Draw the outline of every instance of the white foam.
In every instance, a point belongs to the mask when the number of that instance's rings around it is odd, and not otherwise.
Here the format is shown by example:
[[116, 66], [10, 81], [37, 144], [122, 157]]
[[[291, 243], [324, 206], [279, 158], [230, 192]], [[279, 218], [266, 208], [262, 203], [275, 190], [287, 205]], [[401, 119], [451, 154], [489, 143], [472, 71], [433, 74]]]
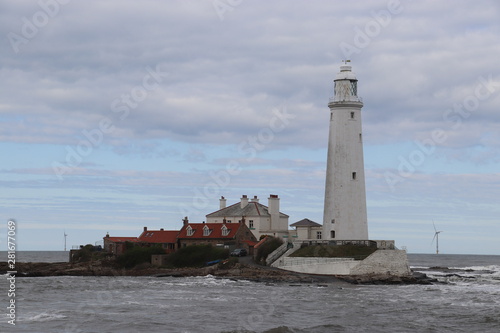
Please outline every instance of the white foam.
[[25, 319], [20, 318], [22, 322], [23, 321], [26, 321], [43, 322], [66, 318], [66, 316], [59, 314], [42, 312], [42, 313], [32, 316], [28, 317]]

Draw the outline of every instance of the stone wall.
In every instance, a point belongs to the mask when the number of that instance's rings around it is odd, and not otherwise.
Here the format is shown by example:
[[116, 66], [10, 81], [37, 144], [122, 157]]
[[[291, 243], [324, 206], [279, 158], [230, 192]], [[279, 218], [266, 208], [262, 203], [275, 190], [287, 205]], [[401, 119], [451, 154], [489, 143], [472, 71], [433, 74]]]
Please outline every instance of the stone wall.
[[381, 274], [384, 274], [400, 276], [406, 276], [411, 274], [407, 257], [406, 251], [402, 250], [378, 250], [372, 254], [351, 270], [351, 275]]
[[280, 269], [309, 274], [336, 275], [380, 275], [407, 276], [411, 275], [406, 252], [402, 250], [378, 250], [365, 259], [360, 261], [344, 258], [313, 258], [315, 257], [301, 258], [296, 257], [294, 258], [284, 257], [276, 261], [274, 266]]

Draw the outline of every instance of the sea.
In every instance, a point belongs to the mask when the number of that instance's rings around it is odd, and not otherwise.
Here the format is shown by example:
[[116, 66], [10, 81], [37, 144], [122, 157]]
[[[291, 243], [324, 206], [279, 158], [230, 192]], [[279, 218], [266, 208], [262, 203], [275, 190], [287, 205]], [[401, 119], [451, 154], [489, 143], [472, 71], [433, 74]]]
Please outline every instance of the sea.
[[[438, 280], [433, 285], [355, 285], [344, 283], [265, 283], [219, 278], [210, 275], [201, 277], [57, 277], [16, 278], [15, 284], [16, 326], [8, 323], [9, 282], [6, 278], [0, 279], [0, 308], [1, 313], [0, 332], [218, 332], [314, 333], [333, 332], [440, 332], [500, 333], [500, 255], [489, 255], [409, 254], [410, 267]], [[47, 262], [67, 261], [68, 252], [17, 252], [18, 261]]]

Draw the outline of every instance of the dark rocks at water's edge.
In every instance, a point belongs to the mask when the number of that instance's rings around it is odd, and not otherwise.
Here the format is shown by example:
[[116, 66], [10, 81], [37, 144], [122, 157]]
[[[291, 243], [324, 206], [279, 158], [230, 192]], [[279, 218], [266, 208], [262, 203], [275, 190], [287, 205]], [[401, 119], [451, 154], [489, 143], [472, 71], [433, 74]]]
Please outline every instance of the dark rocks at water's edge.
[[412, 284], [429, 285], [440, 282], [436, 279], [428, 277], [426, 274], [418, 272], [412, 272], [412, 274], [407, 276], [397, 276], [389, 274], [380, 275], [378, 274], [370, 274], [354, 276], [339, 276], [339, 278], [343, 280], [352, 284], [360, 284], [383, 285], [408, 285]]
[[[221, 268], [214, 266], [199, 268], [179, 268], [171, 269], [154, 267], [148, 264], [143, 264], [131, 269], [116, 268], [111, 265], [98, 261], [93, 262], [81, 263], [16, 263], [16, 277], [27, 277], [66, 276], [143, 276], [166, 277], [180, 277], [203, 276], [211, 275], [218, 278], [227, 278], [231, 279], [270, 283], [278, 282], [305, 283], [325, 282], [325, 279], [304, 274], [301, 274], [263, 267], [253, 266], [241, 264], [236, 264], [230, 268]], [[0, 262], [0, 274], [5, 274], [10, 270], [5, 262]], [[331, 282], [338, 281], [335, 277], [328, 277]]]
[[[415, 273], [411, 276], [405, 277], [400, 277], [389, 275], [334, 276], [304, 274], [252, 265], [236, 264], [228, 269], [214, 266], [199, 268], [183, 268], [171, 269], [154, 267], [148, 264], [144, 264], [131, 269], [116, 268], [108, 262], [96, 261], [84, 263], [16, 263], [16, 277], [74, 276], [143, 276], [166, 277], [184, 277], [212, 275], [217, 278], [225, 278], [237, 280], [244, 280], [267, 283], [318, 283], [322, 284], [329, 283], [339, 283], [346, 282], [352, 284], [431, 284], [438, 281], [428, 278], [424, 273]], [[5, 274], [10, 270], [5, 262], [0, 262], [0, 274]]]

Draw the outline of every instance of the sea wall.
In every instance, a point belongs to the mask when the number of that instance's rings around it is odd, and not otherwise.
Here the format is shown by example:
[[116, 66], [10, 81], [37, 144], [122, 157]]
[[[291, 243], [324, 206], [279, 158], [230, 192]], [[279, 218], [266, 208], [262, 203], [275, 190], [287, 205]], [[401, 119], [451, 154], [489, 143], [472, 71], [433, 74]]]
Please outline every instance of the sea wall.
[[347, 258], [334, 258], [290, 257], [280, 258], [276, 263], [275, 267], [285, 270], [302, 273], [328, 275], [371, 275], [376, 274], [400, 276], [409, 276], [411, 273], [408, 262], [406, 251], [402, 250], [381, 250], [379, 249], [365, 259], [360, 261]]
[[351, 270], [351, 275], [383, 274], [399, 276], [404, 276], [411, 275], [411, 272], [408, 261], [406, 251], [402, 250], [378, 250], [372, 254]]

